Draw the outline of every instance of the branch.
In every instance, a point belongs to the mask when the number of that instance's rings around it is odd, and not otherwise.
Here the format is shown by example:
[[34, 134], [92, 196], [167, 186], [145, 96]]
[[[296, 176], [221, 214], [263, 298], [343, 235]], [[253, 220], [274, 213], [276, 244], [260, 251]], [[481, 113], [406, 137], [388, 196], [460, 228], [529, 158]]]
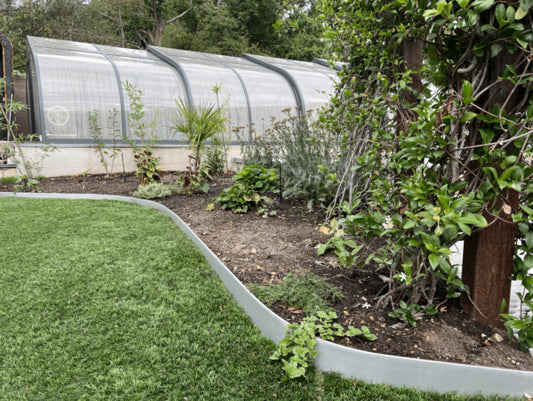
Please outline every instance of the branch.
[[189, 12], [192, 8], [192, 0], [189, 0], [189, 6], [185, 11], [178, 15], [168, 20], [163, 24], [166, 25], [167, 25], [181, 18]]
[[96, 11], [97, 13], [105, 18], [106, 18], [114, 22], [114, 23], [118, 23], [117, 19], [104, 13], [100, 11]]

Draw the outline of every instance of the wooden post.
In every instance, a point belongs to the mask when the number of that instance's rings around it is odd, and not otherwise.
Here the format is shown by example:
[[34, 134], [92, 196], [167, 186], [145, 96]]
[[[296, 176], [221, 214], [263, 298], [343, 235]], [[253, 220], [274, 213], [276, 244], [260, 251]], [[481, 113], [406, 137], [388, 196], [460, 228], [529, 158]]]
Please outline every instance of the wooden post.
[[503, 321], [499, 315], [500, 305], [504, 298], [507, 304], [507, 312], [509, 303], [511, 284], [510, 278], [513, 268], [514, 246], [517, 228], [510, 215], [518, 208], [518, 192], [511, 190], [505, 190], [497, 201], [494, 209], [500, 211], [499, 217], [494, 217], [488, 213], [484, 215], [490, 226], [473, 234], [465, 240], [463, 263], [463, 271], [462, 280], [470, 289], [470, 296], [463, 295], [461, 302], [463, 309], [477, 321], [496, 327], [503, 327]]
[[[488, 211], [483, 214], [490, 226], [473, 234], [465, 240], [464, 248], [462, 281], [470, 288], [471, 295], [462, 295], [461, 303], [465, 311], [478, 321], [496, 327], [503, 327], [503, 321], [499, 316], [501, 301], [505, 300], [508, 308], [510, 296], [511, 283], [509, 279], [513, 269], [514, 247], [517, 229], [517, 224], [512, 222], [511, 214], [518, 212], [519, 195], [516, 191], [508, 189], [503, 191], [493, 205], [489, 205]], [[512, 113], [516, 111], [517, 101], [520, 97], [518, 93], [508, 99], [513, 86], [510, 82], [500, 81], [498, 85], [493, 85], [487, 96], [484, 106], [487, 110], [494, 104], [504, 105], [507, 112]], [[519, 59], [520, 54], [511, 54], [507, 51], [502, 51], [499, 55], [492, 59], [487, 76], [486, 85], [495, 84], [503, 74], [507, 65], [516, 65]], [[489, 212], [495, 210], [498, 218]], [[472, 134], [480, 136], [476, 131]]]

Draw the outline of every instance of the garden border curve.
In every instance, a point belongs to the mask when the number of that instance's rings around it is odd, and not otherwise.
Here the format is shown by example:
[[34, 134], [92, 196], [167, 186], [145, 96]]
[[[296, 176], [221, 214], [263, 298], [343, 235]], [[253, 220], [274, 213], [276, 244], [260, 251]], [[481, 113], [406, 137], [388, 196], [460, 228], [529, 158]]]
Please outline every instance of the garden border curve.
[[[413, 387], [418, 389], [443, 393], [454, 392], [461, 394], [473, 394], [515, 396], [522, 396], [526, 394], [533, 394], [533, 371], [525, 371], [425, 360], [374, 353], [350, 348], [318, 339], [317, 349], [318, 355], [313, 362], [319, 370], [326, 372], [336, 372], [347, 378], [352, 378], [372, 383]], [[273, 312], [259, 301], [232, 273], [189, 227], [180, 217], [164, 206], [157, 202], [129, 197], [112, 195], [39, 193], [35, 194], [0, 192], [0, 197], [16, 197], [113, 200], [128, 202], [155, 209], [169, 216], [173, 221], [201, 251], [238, 303], [242, 306], [246, 313], [265, 336], [276, 342], [285, 337], [285, 327], [288, 323]]]

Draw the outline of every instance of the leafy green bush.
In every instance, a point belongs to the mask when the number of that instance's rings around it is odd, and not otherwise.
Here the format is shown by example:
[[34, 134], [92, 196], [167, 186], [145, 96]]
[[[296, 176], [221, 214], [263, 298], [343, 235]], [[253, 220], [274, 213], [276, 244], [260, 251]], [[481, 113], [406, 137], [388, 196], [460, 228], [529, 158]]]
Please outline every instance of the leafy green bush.
[[229, 209], [236, 213], [244, 213], [253, 208], [265, 208], [271, 204], [272, 200], [268, 196], [262, 195], [269, 192], [272, 193], [279, 193], [278, 178], [274, 170], [265, 168], [255, 164], [246, 166], [232, 178], [236, 183], [228, 188], [224, 189], [214, 201], [219, 203], [221, 209]]
[[146, 185], [140, 185], [134, 193], [133, 195], [136, 197], [146, 199], [152, 199], [165, 198], [174, 195], [178, 193], [178, 188], [172, 185], [154, 182]]
[[182, 187], [187, 194], [192, 195], [198, 192], [208, 193], [209, 189], [209, 182], [212, 178], [210, 170], [210, 166], [202, 163], [196, 171], [195, 167], [191, 164], [188, 165], [186, 173], [180, 174], [178, 181], [177, 180], [178, 185]]
[[267, 286], [256, 284], [249, 285], [249, 288], [255, 296], [268, 306], [280, 303], [292, 307], [296, 307], [302, 310], [306, 313], [313, 313], [322, 310], [330, 310], [330, 301], [341, 300], [344, 296], [336, 287], [326, 282], [312, 272], [308, 272], [302, 276], [297, 276], [291, 273], [286, 276], [283, 281], [277, 284]]

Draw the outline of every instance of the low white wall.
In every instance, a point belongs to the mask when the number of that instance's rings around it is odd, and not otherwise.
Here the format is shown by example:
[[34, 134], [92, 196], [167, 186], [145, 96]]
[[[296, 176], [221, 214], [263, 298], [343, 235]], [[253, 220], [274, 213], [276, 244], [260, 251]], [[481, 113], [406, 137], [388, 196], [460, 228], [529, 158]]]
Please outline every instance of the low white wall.
[[[100, 161], [100, 155], [95, 147], [85, 146], [79, 146], [57, 145], [52, 148], [39, 144], [23, 143], [21, 148], [27, 160], [34, 166], [33, 170], [35, 174], [50, 177], [77, 175], [82, 173], [97, 174], [106, 173], [105, 167]], [[184, 146], [159, 146], [154, 148], [155, 154], [160, 157], [160, 164], [163, 169], [169, 171], [181, 171], [185, 170], [189, 162], [190, 149]], [[119, 173], [123, 171], [122, 159], [124, 161], [124, 168], [126, 172], [132, 172], [136, 170], [133, 160], [131, 147], [123, 147], [114, 159], [105, 155], [110, 173]], [[238, 171], [239, 167], [233, 161], [241, 157], [240, 146], [230, 146], [228, 150], [228, 161], [230, 169]], [[25, 174], [22, 164], [18, 163], [17, 169], [6, 170], [2, 171], [3, 176]], [[105, 150], [111, 153], [113, 149], [107, 148]]]

